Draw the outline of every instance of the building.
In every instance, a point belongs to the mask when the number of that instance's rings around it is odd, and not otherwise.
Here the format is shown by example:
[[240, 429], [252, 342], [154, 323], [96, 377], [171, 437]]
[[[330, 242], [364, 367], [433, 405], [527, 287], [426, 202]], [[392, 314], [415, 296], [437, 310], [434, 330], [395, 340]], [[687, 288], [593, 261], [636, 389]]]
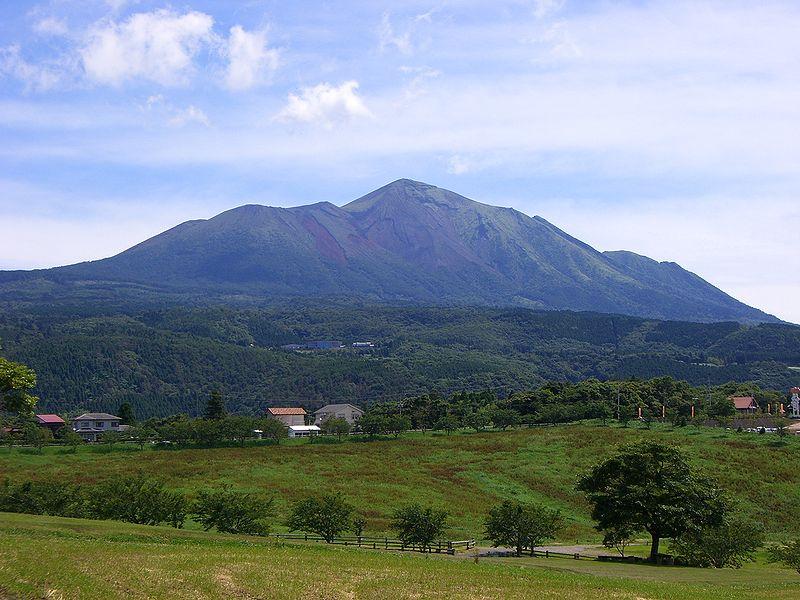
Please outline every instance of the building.
[[314, 412], [315, 419], [314, 420], [315, 425], [319, 425], [329, 418], [342, 418], [352, 425], [363, 416], [364, 412], [363, 410], [351, 404], [331, 404], [321, 408]]
[[314, 436], [320, 433], [320, 428], [315, 425], [293, 425], [288, 427], [288, 438], [303, 437], [307, 437]]
[[55, 434], [60, 429], [66, 425], [65, 421], [59, 416], [55, 414], [43, 414], [41, 415], [35, 415], [36, 422], [40, 426], [48, 429]]
[[333, 350], [342, 348], [343, 346], [342, 342], [337, 340], [319, 340], [317, 341], [312, 341], [300, 344], [288, 344], [280, 346], [282, 349], [291, 351], [312, 350]]
[[352, 347], [358, 349], [370, 348], [374, 348], [375, 344], [373, 342], [369, 341], [362, 341], [358, 342], [354, 342], [352, 343]]
[[759, 407], [753, 396], [736, 396], [730, 398], [738, 412], [743, 413], [755, 413], [759, 408]]
[[284, 423], [287, 427], [296, 426], [301, 426], [305, 425], [305, 417], [307, 413], [303, 408], [285, 407], [275, 407], [267, 409], [266, 416], [276, 419]]
[[790, 389], [791, 399], [790, 398], [791, 416], [793, 418], [800, 418], [800, 388], [794, 387]]
[[121, 418], [107, 413], [85, 413], [73, 419], [73, 430], [80, 435], [86, 442], [94, 442], [101, 438], [103, 433], [111, 431], [117, 432], [122, 430], [120, 428]]

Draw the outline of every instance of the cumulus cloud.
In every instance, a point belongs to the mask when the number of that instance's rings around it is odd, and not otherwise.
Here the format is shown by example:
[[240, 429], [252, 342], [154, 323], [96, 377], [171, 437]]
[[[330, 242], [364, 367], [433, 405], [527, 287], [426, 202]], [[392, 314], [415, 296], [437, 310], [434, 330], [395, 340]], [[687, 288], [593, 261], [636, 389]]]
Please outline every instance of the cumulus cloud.
[[458, 175], [465, 174], [471, 170], [471, 164], [467, 159], [459, 155], [452, 155], [447, 162], [447, 172], [451, 174]]
[[197, 123], [205, 126], [209, 126], [210, 122], [207, 116], [204, 112], [193, 105], [190, 105], [184, 109], [177, 111], [169, 121], [169, 124], [174, 127], [181, 127], [190, 123]]
[[338, 86], [333, 86], [327, 83], [322, 83], [312, 87], [306, 87], [298, 94], [289, 94], [287, 104], [277, 116], [277, 120], [309, 123], [319, 123], [327, 127], [331, 127], [336, 123], [356, 118], [371, 117], [371, 113], [357, 92], [359, 85], [357, 81], [347, 81]]
[[258, 32], [248, 32], [238, 25], [230, 28], [230, 35], [227, 41], [227, 54], [229, 62], [226, 72], [225, 82], [228, 88], [234, 90], [245, 90], [259, 84], [267, 77], [269, 73], [277, 69], [279, 61], [279, 54], [277, 50], [268, 48], [266, 33], [262, 31]]
[[204, 43], [210, 42], [214, 20], [210, 15], [195, 11], [179, 14], [167, 9], [161, 9], [148, 13], [136, 13], [123, 22], [105, 21], [95, 26], [90, 33], [88, 43], [79, 51], [86, 74], [91, 80], [105, 84], [118, 85], [127, 80], [140, 78], [167, 86], [185, 84], [194, 68], [194, 60]]

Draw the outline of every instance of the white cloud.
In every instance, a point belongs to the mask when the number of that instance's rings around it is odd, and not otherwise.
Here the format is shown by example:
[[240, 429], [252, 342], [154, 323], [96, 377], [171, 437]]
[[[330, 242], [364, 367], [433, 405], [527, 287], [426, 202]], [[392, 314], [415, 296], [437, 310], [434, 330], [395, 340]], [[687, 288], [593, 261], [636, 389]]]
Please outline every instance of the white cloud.
[[231, 28], [227, 44], [227, 54], [229, 62], [226, 73], [225, 81], [228, 88], [232, 90], [246, 90], [264, 81], [268, 74], [278, 68], [279, 58], [278, 50], [267, 48], [267, 38], [265, 32], [248, 32], [238, 25]]
[[50, 16], [39, 20], [34, 25], [33, 29], [37, 33], [48, 36], [62, 36], [68, 33], [69, 29], [65, 21], [56, 17]]
[[534, 0], [533, 13], [537, 19], [542, 19], [558, 12], [561, 11], [565, 4], [565, 0]]
[[176, 111], [174, 115], [169, 119], [168, 123], [174, 127], [180, 127], [192, 123], [197, 123], [207, 127], [210, 126], [210, 122], [207, 116], [204, 112], [193, 105], [190, 105], [184, 109]]
[[27, 90], [40, 91], [46, 91], [52, 89], [62, 81], [64, 71], [61, 65], [49, 63], [32, 63], [22, 57], [19, 45], [12, 45], [5, 48], [0, 48], [0, 75], [10, 76], [23, 82]]
[[162, 9], [147, 13], [136, 13], [123, 22], [105, 21], [98, 24], [90, 32], [88, 41], [80, 52], [86, 74], [91, 80], [105, 84], [118, 85], [127, 80], [140, 78], [168, 86], [185, 84], [194, 69], [194, 60], [203, 45], [209, 42], [212, 36], [213, 18], [209, 15], [195, 11], [179, 14], [167, 9]]
[[396, 34], [391, 22], [389, 13], [387, 11], [383, 16], [378, 30], [379, 34], [379, 48], [381, 52], [393, 46], [400, 52], [407, 55], [412, 53], [411, 32], [407, 31], [402, 34]]
[[287, 105], [277, 116], [278, 121], [294, 121], [308, 123], [319, 123], [331, 128], [335, 123], [355, 118], [371, 117], [371, 113], [357, 93], [359, 85], [357, 81], [347, 81], [338, 86], [333, 86], [327, 83], [322, 83], [315, 86], [302, 89], [300, 94], [289, 94]]
[[447, 162], [447, 172], [451, 174], [458, 175], [465, 174], [471, 170], [471, 164], [467, 159], [459, 155], [452, 155]]

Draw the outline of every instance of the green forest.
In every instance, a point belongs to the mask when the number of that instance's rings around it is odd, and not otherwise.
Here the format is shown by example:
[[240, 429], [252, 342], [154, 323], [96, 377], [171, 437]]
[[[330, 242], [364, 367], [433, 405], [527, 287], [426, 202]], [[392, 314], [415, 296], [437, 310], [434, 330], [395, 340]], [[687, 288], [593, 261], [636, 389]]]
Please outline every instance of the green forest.
[[[660, 321], [610, 314], [518, 309], [315, 305], [282, 305], [263, 308], [130, 306], [113, 309], [87, 305], [7, 307], [0, 315], [0, 355], [32, 366], [38, 377], [39, 410], [72, 413], [85, 410], [112, 411], [128, 401], [140, 417], [201, 413], [211, 390], [219, 388], [232, 412], [257, 413], [269, 404], [291, 403], [313, 408], [328, 402], [349, 402], [367, 405], [427, 394], [490, 390], [500, 398], [555, 382], [639, 379], [668, 376], [700, 386], [750, 382], [759, 388], [784, 391], [800, 382], [800, 327], [784, 324], [693, 323]], [[346, 346], [339, 350], [296, 352], [281, 349], [281, 345], [336, 339]], [[373, 341], [373, 349], [352, 349], [355, 341]]]

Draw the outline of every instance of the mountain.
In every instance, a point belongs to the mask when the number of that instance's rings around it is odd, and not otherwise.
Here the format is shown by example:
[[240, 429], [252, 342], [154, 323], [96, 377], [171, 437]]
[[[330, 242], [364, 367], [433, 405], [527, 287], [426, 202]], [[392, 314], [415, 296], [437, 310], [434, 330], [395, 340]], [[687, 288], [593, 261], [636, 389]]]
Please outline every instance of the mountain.
[[0, 273], [0, 299], [35, 297], [65, 298], [115, 286], [131, 294], [184, 294], [213, 299], [249, 298], [263, 301], [314, 296], [396, 303], [515, 306], [546, 309], [588, 310], [664, 319], [702, 321], [776, 322], [777, 318], [742, 303], [674, 263], [660, 263], [630, 252], [599, 252], [538, 216], [533, 218], [513, 209], [486, 205], [431, 185], [403, 179], [385, 186], [340, 208], [327, 202], [289, 208], [248, 205], [227, 211], [208, 220], [188, 221], [110, 258], [46, 270]]

